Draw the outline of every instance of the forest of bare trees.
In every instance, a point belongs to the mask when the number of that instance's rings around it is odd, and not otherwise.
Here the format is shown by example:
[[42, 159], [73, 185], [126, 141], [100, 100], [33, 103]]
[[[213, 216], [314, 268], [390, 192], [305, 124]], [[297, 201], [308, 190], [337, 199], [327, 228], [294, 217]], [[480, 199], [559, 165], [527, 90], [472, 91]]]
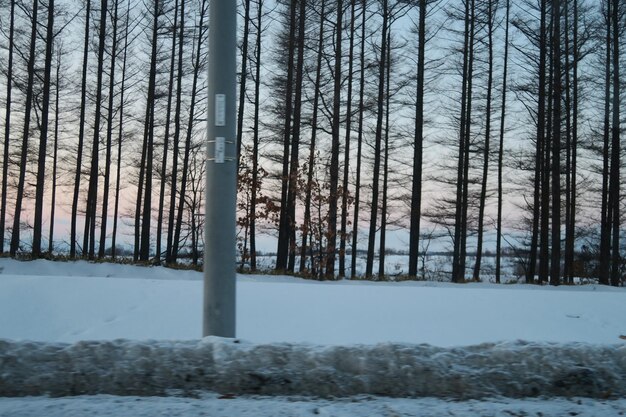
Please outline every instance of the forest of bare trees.
[[[390, 250], [409, 256], [403, 274], [412, 279], [427, 279], [424, 258], [433, 241], [449, 259], [445, 276], [453, 282], [494, 279], [498, 283], [508, 273], [502, 258], [515, 261], [515, 272], [529, 283], [570, 284], [584, 277], [617, 286], [625, 282], [621, 226], [624, 214], [621, 170], [625, 81], [619, 66], [625, 61], [626, 2], [616, 0], [316, 0], [239, 0], [238, 195], [238, 266], [243, 270], [260, 270], [260, 254], [275, 253], [271, 267], [281, 272], [327, 279], [362, 276], [381, 280], [395, 272], [386, 270], [386, 256]], [[199, 264], [203, 245], [203, 221], [208, 4], [207, 0], [0, 0], [0, 102], [2, 134], [2, 181], [0, 221], [0, 253], [16, 257], [122, 258], [140, 262], [171, 265], [188, 260]]]

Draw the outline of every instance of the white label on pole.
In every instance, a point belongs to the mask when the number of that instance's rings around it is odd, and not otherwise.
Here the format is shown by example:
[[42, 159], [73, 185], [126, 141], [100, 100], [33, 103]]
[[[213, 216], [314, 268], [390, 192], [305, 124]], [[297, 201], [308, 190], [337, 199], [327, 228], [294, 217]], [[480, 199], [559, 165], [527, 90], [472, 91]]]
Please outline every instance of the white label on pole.
[[226, 111], [225, 107], [226, 103], [226, 98], [225, 94], [215, 94], [215, 126], [226, 126]]
[[225, 138], [223, 137], [217, 137], [215, 141], [215, 162], [218, 163], [224, 163], [225, 161]]

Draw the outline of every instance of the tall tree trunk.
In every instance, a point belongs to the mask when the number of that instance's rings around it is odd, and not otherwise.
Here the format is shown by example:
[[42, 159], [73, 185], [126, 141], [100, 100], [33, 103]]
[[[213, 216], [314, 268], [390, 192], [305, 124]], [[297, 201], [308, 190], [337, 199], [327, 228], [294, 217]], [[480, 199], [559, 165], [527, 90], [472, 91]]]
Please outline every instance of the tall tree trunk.
[[[552, 143], [553, 137], [553, 124], [552, 117], [554, 116], [553, 107], [553, 97], [554, 91], [553, 87], [554, 81], [554, 62], [553, 55], [554, 49], [550, 46], [547, 89], [546, 133], [544, 145], [544, 154], [542, 180], [542, 195], [541, 240], [540, 265], [540, 284], [549, 283], [550, 267], [550, 223], [551, 219], [550, 202], [550, 198], [552, 195], [551, 185], [552, 153], [553, 147]], [[550, 45], [552, 39], [550, 34]]]
[[570, 270], [569, 283], [574, 284], [574, 272], [573, 268], [574, 264], [576, 231], [577, 205], [577, 181], [578, 137], [578, 116], [579, 106], [578, 101], [579, 97], [578, 84], [578, 62], [580, 58], [579, 54], [578, 29], [578, 0], [573, 0], [573, 17], [574, 21], [573, 34], [573, 87], [572, 96], [573, 94], [572, 135], [571, 149], [572, 155], [571, 163], [570, 202], [571, 206], [570, 211], [570, 221], [571, 239], [568, 250], [572, 265], [572, 269]]
[[469, 144], [468, 131], [466, 127], [470, 122], [466, 116], [471, 113], [467, 110], [471, 88], [469, 81], [470, 67], [471, 61], [470, 52], [471, 48], [470, 44], [474, 42], [471, 34], [472, 28], [472, 20], [470, 3], [474, 0], [465, 0], [465, 38], [463, 48], [463, 78], [461, 96], [461, 111], [459, 141], [459, 153], [457, 171], [456, 194], [456, 203], [454, 221], [454, 249], [452, 257], [452, 282], [465, 282], [464, 260], [462, 260], [463, 254], [463, 246], [462, 242], [463, 238], [464, 216], [465, 187], [464, 186], [467, 180], [465, 173], [466, 159]]
[[468, 77], [467, 90], [466, 120], [465, 127], [466, 131], [465, 136], [466, 143], [464, 148], [465, 154], [463, 170], [462, 198], [460, 255], [459, 262], [459, 274], [461, 281], [465, 280], [466, 263], [467, 255], [467, 236], [469, 225], [468, 219], [469, 203], [469, 175], [472, 117], [473, 95], [474, 63], [475, 59], [474, 52], [474, 46], [476, 34], [475, 31], [475, 0], [471, 0], [470, 26], [469, 55], [468, 72], [466, 76]]
[[26, 90], [26, 98], [24, 112], [24, 125], [22, 137], [22, 146], [20, 160], [20, 168], [14, 214], [10, 250], [10, 254], [13, 258], [19, 249], [20, 239], [21, 215], [25, 182], [29, 132], [30, 128], [30, 119], [32, 107], [33, 91], [35, 53], [37, 30], [37, 24], [38, 0], [34, 0], [32, 12], [32, 25], [29, 50], [29, 55], [27, 67], [28, 78]]
[[424, 86], [426, 31], [426, 27], [427, 1], [421, 1], [419, 8], [418, 56], [417, 71], [416, 106], [414, 145], [411, 202], [409, 248], [409, 260], [408, 273], [410, 277], [417, 278], [418, 268], [421, 212], [422, 186], [424, 123]]
[[[88, 58], [90, 35], [90, 26], [91, 0], [87, 0], [86, 7], [85, 28], [83, 54], [81, 86], [81, 103], [79, 121], [79, 133], [78, 138], [76, 168], [74, 179], [74, 188], [73, 192], [72, 205], [70, 237], [70, 257], [75, 259], [76, 253], [76, 240], [77, 228], [78, 206], [82, 168], [82, 156], [84, 144], [86, 104], [86, 88], [87, 76]], [[83, 245], [82, 254], [85, 254], [86, 249]]]
[[364, 115], [364, 100], [365, 78], [365, 42], [366, 4], [366, 0], [362, 0], [362, 10], [360, 54], [360, 63], [359, 108], [357, 142], [356, 170], [355, 179], [354, 214], [353, 220], [351, 268], [351, 278], [356, 277], [356, 269], [357, 254], [359, 217], [360, 201], [361, 175], [362, 150]]
[[204, 25], [204, 20], [206, 13], [206, 0], [202, 0], [201, 5], [201, 12], [199, 26], [199, 36], [196, 45], [195, 58], [191, 96], [191, 101], [189, 109], [189, 116], [185, 142], [185, 150], [183, 160], [182, 175], [176, 224], [172, 249], [172, 261], [176, 262], [179, 248], [182, 226], [183, 214], [185, 206], [185, 198], [187, 186], [187, 181], [192, 134], [194, 122], [195, 107], [197, 99], [198, 90], [197, 86], [198, 82], [202, 50], [202, 38], [205, 30]]
[[[317, 53], [317, 58], [314, 90], [313, 107], [313, 111], [311, 123], [312, 128], [309, 149], [307, 180], [304, 205], [305, 209], [303, 222], [302, 239], [300, 258], [300, 272], [306, 271], [306, 256], [308, 245], [307, 241], [311, 230], [311, 206], [313, 179], [315, 159], [318, 114], [319, 110], [320, 86], [322, 64], [324, 40], [325, 4], [325, 0], [321, 0], [320, 9], [320, 20]], [[312, 264], [314, 259], [311, 259]]]
[[98, 255], [99, 259], [105, 257], [106, 243], [107, 227], [110, 186], [110, 171], [112, 147], [113, 119], [114, 92], [115, 82], [115, 70], [117, 54], [117, 37], [119, 0], [115, 0], [112, 24], [111, 68], [109, 78], [109, 88], [106, 142], [105, 169], [104, 178], [100, 238]]
[[0, 254], [4, 253], [5, 230], [7, 206], [7, 194], [8, 188], [7, 184], [8, 178], [9, 154], [10, 144], [11, 109], [12, 99], [13, 71], [14, 30], [15, 5], [16, 0], [10, 0], [10, 14], [9, 35], [8, 54], [7, 83], [5, 111], [5, 125], [3, 155], [2, 176], [2, 187], [0, 211]]
[[88, 252], [90, 260], [94, 258], [95, 248], [95, 225], [98, 187], [99, 165], [100, 120], [102, 109], [102, 85], [105, 43], [106, 37], [106, 22], [108, 5], [107, 0], [101, 0], [100, 23], [98, 58], [98, 66], [96, 92], [96, 108], [94, 122], [94, 134], [92, 148], [92, 156], [89, 185], [87, 207], [89, 222], [89, 248]]
[[349, 183], [350, 149], [352, 118], [353, 65], [355, 28], [355, 22], [356, 18], [355, 14], [356, 0], [350, 0], [351, 7], [350, 24], [350, 37], [348, 61], [348, 85], [346, 111], [346, 119], [343, 180], [342, 187], [342, 204], [340, 237], [339, 258], [339, 267], [338, 274], [341, 278], [345, 277], [345, 264], [346, 250], [348, 209]]
[[565, 241], [563, 279], [565, 283], [573, 283], [574, 241], [574, 225], [572, 222], [572, 216], [575, 209], [572, 205], [572, 201], [573, 195], [572, 186], [573, 134], [573, 116], [571, 62], [570, 60], [573, 53], [570, 44], [569, 0], [565, 0], [563, 8], [564, 24], [564, 56], [565, 60], [564, 64], [565, 90], [565, 120], [566, 124], [565, 153]]
[[239, 89], [239, 100], [237, 124], [237, 144], [236, 146], [238, 166], [241, 158], [241, 150], [243, 126], [244, 113], [246, 93], [246, 86], [248, 75], [248, 55], [250, 16], [250, 0], [244, 0], [244, 30], [242, 40], [242, 59]]
[[54, 41], [54, 0], [48, 0], [45, 61], [41, 123], [40, 140], [38, 158], [38, 167], [36, 183], [34, 224], [33, 229], [33, 240], [32, 253], [34, 258], [40, 257], [41, 252], [43, 210], [45, 183], [45, 165], [47, 153], [48, 132], [49, 122], [50, 92], [52, 61], [52, 48]]
[[290, 235], [288, 198], [289, 178], [289, 166], [290, 145], [293, 98], [293, 84], [294, 70], [293, 65], [295, 50], [296, 23], [297, 7], [297, 1], [291, 1], [290, 12], [290, 23], [288, 45], [288, 52], [287, 73], [285, 101], [285, 116], [283, 136], [282, 182], [281, 195], [281, 203], [279, 221], [279, 234], [277, 247], [276, 270], [283, 271], [287, 269]]
[[560, 30], [561, 10], [560, 0], [552, 0], [553, 26], [553, 38], [552, 42], [553, 52], [553, 110], [552, 154], [553, 158], [552, 167], [552, 243], [550, 274], [550, 285], [560, 285], [561, 237], [561, 202], [560, 169], [561, 129], [561, 100], [562, 96], [561, 75], [561, 34]]
[[611, 263], [611, 286], [618, 286], [620, 283], [620, 217], [620, 160], [620, 103], [619, 54], [620, 56], [619, 41], [620, 29], [619, 0], [613, 0], [612, 9], [612, 32], [613, 54], [612, 58], [613, 64], [613, 108], [612, 131], [612, 149], [610, 203], [612, 197], [612, 240]]
[[610, 281], [610, 262], [606, 261], [610, 259], [611, 247], [611, 235], [612, 211], [609, 204], [610, 151], [610, 118], [611, 96], [611, 50], [612, 46], [611, 41], [611, 0], [607, 0], [606, 21], [606, 39], [605, 76], [604, 122], [603, 139], [603, 160], [602, 183], [601, 224], [600, 253], [599, 264], [599, 281], [601, 284], [608, 285]]
[[60, 112], [59, 108], [60, 84], [60, 77], [61, 57], [59, 54], [56, 67], [55, 80], [56, 89], [55, 90], [55, 111], [54, 134], [52, 178], [50, 212], [50, 221], [48, 245], [48, 252], [51, 256], [54, 248], [54, 230], [55, 220], [56, 198], [57, 177], [58, 159], [59, 124], [59, 120]]
[[[501, 278], [502, 236], [502, 217], [503, 195], [503, 167], [504, 145], [505, 122], [506, 110], [508, 64], [509, 42], [510, 5], [510, 0], [506, 0], [505, 38], [503, 71], [502, 94], [499, 143], [498, 154], [498, 197], [497, 220], [496, 260], [496, 268], [495, 275], [496, 283], [501, 283]], [[533, 280], [534, 278], [534, 267], [533, 269]]]
[[175, 126], [173, 142], [172, 166], [169, 215], [168, 222], [168, 231], [166, 255], [166, 260], [168, 264], [175, 261], [173, 254], [173, 245], [175, 230], [176, 196], [177, 191], [178, 171], [179, 147], [181, 124], [182, 82], [184, 35], [185, 0], [181, 0], [181, 16], [179, 36], [178, 66], [177, 75], [177, 92], [175, 114]]
[[387, 50], [387, 38], [389, 13], [387, 0], [382, 0], [383, 14], [381, 41], [381, 51], [379, 60], [378, 77], [377, 117], [375, 137], [374, 159], [372, 189], [372, 199], [368, 240], [368, 245], [365, 277], [371, 277], [373, 272], [373, 264], [374, 258], [377, 217], [378, 217], [379, 193], [379, 181], [378, 177], [380, 169], [380, 160], [382, 136], [382, 129], [384, 113], [385, 73]]
[[486, 201], [489, 164], [491, 133], [491, 120], [494, 60], [493, 45], [493, 38], [495, 13], [493, 0], [488, 0], [488, 70], [486, 109], [485, 140], [483, 154], [483, 168], [479, 206], [478, 231], [476, 255], [476, 259], [473, 274], [473, 281], [480, 281], [480, 273], [482, 258], [484, 227], [484, 221]]
[[[135, 205], [134, 232], [134, 240], [133, 261], [138, 263], [140, 254], [141, 223], [142, 216], [141, 215], [142, 202], [144, 193], [143, 192], [144, 182], [148, 143], [148, 137], [144, 133], [142, 144], [142, 148], [140, 160], [139, 175], [137, 186], [137, 191]], [[150, 116], [149, 107], [147, 104], [144, 123], [144, 131], [147, 130], [146, 125], [150, 123]]]
[[[549, 272], [549, 232], [550, 210], [550, 170], [551, 130], [552, 102], [548, 93], [547, 85], [551, 85], [553, 75], [552, 64], [550, 64], [550, 77], [547, 83], [544, 75], [543, 81], [540, 74], [539, 103], [539, 110], [543, 113], [538, 117], [538, 121], [542, 126], [542, 132], [541, 143], [542, 147], [541, 172], [541, 178], [540, 231], [539, 282], [542, 284], [548, 282]], [[540, 48], [540, 70], [545, 75], [548, 59], [548, 45], [547, 41], [548, 35], [546, 26], [547, 18], [547, 0], [542, 0], [542, 18]], [[546, 101], [548, 104], [548, 109], [546, 113], [545, 107]], [[543, 58], [543, 68], [541, 61]], [[551, 58], [549, 62], [554, 62]], [[542, 88], [542, 80], [544, 84]]]
[[[535, 278], [535, 274], [538, 255], [538, 249], [540, 233], [540, 227], [543, 227], [543, 223], [541, 223], [543, 202], [542, 201], [543, 191], [542, 173], [545, 136], [545, 98], [546, 44], [546, 0], [541, 0], [540, 37], [539, 50], [538, 89], [537, 131], [534, 182], [534, 187], [533, 210], [531, 240], [529, 251], [529, 258], [526, 276], [526, 283], [533, 283]], [[544, 243], [543, 238], [543, 233], [541, 233], [542, 238], [541, 242], [542, 248]]]
[[288, 193], [287, 199], [288, 209], [289, 240], [290, 244], [287, 270], [293, 272], [295, 267], [296, 247], [296, 201], [299, 161], [299, 151], [302, 105], [302, 91], [304, 79], [304, 59], [305, 37], [306, 0], [299, 0], [300, 7], [299, 11], [298, 46], [297, 44], [298, 52], [296, 68], [296, 89], [295, 93], [291, 148]]
[[337, 231], [338, 192], [339, 170], [340, 132], [341, 104], [342, 62], [343, 6], [343, 0], [337, 0], [336, 40], [335, 51], [334, 76], [334, 84], [332, 128], [331, 162], [329, 172], [330, 176], [329, 193], [329, 201], [327, 239], [327, 246], [326, 277], [335, 277], [335, 267]]
[[112, 239], [112, 246], [111, 255], [114, 260], [116, 257], [116, 242], [118, 218], [121, 174], [122, 147], [124, 132], [123, 126], [124, 118], [124, 110], [125, 106], [124, 99], [126, 76], [126, 68], [128, 44], [128, 36], [130, 9], [130, 0], [128, 0], [128, 3], [126, 11], [126, 16], [123, 53], [120, 95], [120, 105], [119, 109], [120, 117], [119, 122], [118, 145], [118, 149], [116, 173], [116, 184], [113, 222]]
[[143, 136], [147, 136], [147, 152], [145, 182], [145, 192], [143, 200], [143, 208], [141, 232], [140, 261], [148, 261], [150, 254], [150, 239], [152, 208], [152, 187], [153, 165], [154, 137], [155, 122], [156, 80], [157, 47], [158, 37], [158, 17], [160, 13], [158, 0], [154, 0], [154, 16], [152, 38], [151, 67], [149, 76], [148, 95], [147, 104], [148, 108], [146, 114], [150, 113]]
[[164, 209], [165, 191], [168, 155], [169, 145], [173, 90], [176, 52], [176, 48], [178, 17], [178, 11], [179, 7], [178, 0], [176, 0], [174, 7], [174, 20], [172, 28], [172, 41], [169, 74], [166, 117], [165, 124], [165, 132], [163, 142], [163, 154], [161, 168], [161, 175], [158, 209], [156, 239], [155, 262], [159, 265], [161, 261], [162, 243], [162, 233]]
[[259, 139], [259, 124], [260, 102], [261, 70], [262, 48], [262, 23], [263, 11], [262, 13], [263, 0], [258, 0], [256, 21], [257, 19], [257, 32], [255, 56], [255, 76], [254, 115], [252, 169], [252, 187], [250, 203], [250, 228], [249, 232], [250, 236], [250, 267], [251, 271], [256, 271], [257, 267], [256, 252], [256, 215], [258, 179]]
[[468, 219], [469, 213], [469, 179], [470, 153], [472, 126], [473, 85], [474, 81], [474, 63], [475, 59], [474, 52], [474, 45], [476, 38], [476, 0], [472, 0], [471, 4], [470, 21], [469, 64], [467, 75], [468, 79], [467, 84], [467, 115], [465, 118], [465, 158], [463, 162], [463, 199], [461, 215], [461, 255], [459, 261], [459, 272], [462, 279], [465, 280], [465, 265], [467, 261], [467, 235], [469, 228], [469, 223]]
[[387, 37], [386, 71], [385, 112], [384, 152], [383, 161], [383, 181], [381, 215], [380, 240], [379, 245], [379, 264], [378, 277], [382, 280], [385, 275], [386, 235], [388, 207], [388, 188], [389, 166], [389, 133], [390, 129], [389, 122], [390, 108], [389, 110], [390, 100], [390, 83], [391, 61], [391, 25], [390, 25]]

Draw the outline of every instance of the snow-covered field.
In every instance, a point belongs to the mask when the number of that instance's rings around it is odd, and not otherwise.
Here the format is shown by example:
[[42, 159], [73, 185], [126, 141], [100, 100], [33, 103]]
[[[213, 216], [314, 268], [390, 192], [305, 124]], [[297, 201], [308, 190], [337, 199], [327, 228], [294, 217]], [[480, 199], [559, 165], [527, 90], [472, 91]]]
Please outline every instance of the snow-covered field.
[[[255, 343], [289, 342], [328, 345], [391, 343], [424, 343], [445, 347], [504, 341], [579, 342], [598, 344], [620, 344], [619, 336], [626, 333], [626, 289], [593, 285], [557, 288], [521, 285], [469, 284], [459, 285], [430, 282], [379, 283], [354, 281], [326, 282], [309, 281], [290, 277], [242, 275], [237, 280], [237, 337]], [[5, 339], [62, 342], [124, 338], [130, 339], [189, 340], [201, 338], [202, 274], [197, 272], [123, 265], [36, 261], [27, 263], [0, 258], [0, 337]]]
[[[235, 345], [234, 356], [221, 356], [226, 363], [241, 363], [240, 350], [261, 358], [246, 365], [276, 386], [275, 377], [286, 368], [294, 379], [307, 372], [343, 387], [353, 386], [355, 376], [365, 379], [371, 390], [345, 390], [350, 397], [338, 400], [306, 398], [291, 390], [258, 392], [292, 395], [280, 397], [249, 396], [249, 391], [236, 392], [236, 398], [219, 399], [218, 394], [196, 393], [192, 397], [141, 398], [100, 395], [65, 398], [30, 397], [0, 399], [0, 416], [157, 415], [275, 416], [324, 415], [403, 415], [428, 416], [451, 415], [617, 416], [626, 413], [624, 393], [610, 384], [626, 380], [626, 344], [619, 336], [626, 334], [626, 290], [592, 285], [554, 288], [517, 285], [420, 283], [314, 282], [286, 277], [245, 275], [238, 278], [237, 333], [242, 342]], [[0, 258], [0, 340], [0, 386], [19, 386], [6, 378], [17, 368], [11, 366], [10, 357], [31, 371], [31, 381], [43, 380], [39, 361], [59, 367], [58, 355], [37, 356], [43, 351], [65, 352], [66, 361], [75, 367], [78, 359], [87, 360], [84, 351], [78, 356], [67, 355], [85, 345], [102, 354], [102, 346], [123, 345], [122, 351], [154, 351], [155, 346], [203, 345], [226, 346], [226, 341], [200, 341], [202, 276], [197, 272], [105, 264], [36, 262], [20, 262]], [[391, 391], [377, 388], [380, 384], [407, 386], [410, 381], [424, 385], [412, 395], [431, 395], [438, 390], [435, 380], [423, 376], [438, 371], [444, 381], [457, 380], [458, 392], [464, 392], [462, 375], [483, 375], [494, 388], [494, 400], [450, 401], [435, 398], [395, 399], [375, 397], [376, 392], [388, 395]], [[508, 395], [519, 370], [532, 377], [534, 366], [549, 384], [561, 386], [549, 395], [583, 395], [592, 386], [598, 398], [606, 387], [606, 399], [509, 399], [497, 395]], [[309, 359], [301, 352], [325, 353], [334, 359], [322, 365], [312, 360], [309, 367], [293, 358]], [[295, 367], [279, 362], [287, 356], [300, 367]], [[563, 382], [582, 389], [563, 392]], [[84, 340], [104, 341], [90, 344], [64, 345]], [[437, 360], [455, 354], [461, 355], [453, 362]], [[560, 360], [559, 351], [577, 352]], [[340, 380], [341, 372], [348, 372], [350, 380]], [[526, 349], [544, 352], [535, 358]], [[415, 362], [412, 358], [423, 357], [432, 362]], [[528, 379], [516, 382], [527, 390]], [[14, 358], [30, 358], [28, 364]], [[499, 383], [504, 386], [503, 392], [496, 389]], [[311, 391], [307, 394], [321, 395], [325, 393]], [[135, 340], [113, 342], [117, 338]], [[477, 385], [469, 378], [469, 387]]]

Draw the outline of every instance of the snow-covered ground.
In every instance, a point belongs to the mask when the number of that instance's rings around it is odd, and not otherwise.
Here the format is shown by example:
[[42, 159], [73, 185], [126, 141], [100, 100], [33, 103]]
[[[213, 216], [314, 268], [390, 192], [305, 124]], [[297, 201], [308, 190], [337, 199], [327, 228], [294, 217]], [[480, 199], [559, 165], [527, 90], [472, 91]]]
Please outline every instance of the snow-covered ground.
[[[281, 342], [341, 345], [387, 343], [424, 343], [445, 347], [518, 340], [545, 342], [582, 342], [596, 344], [620, 343], [619, 335], [626, 334], [626, 289], [592, 285], [556, 288], [522, 285], [468, 284], [460, 285], [430, 282], [377, 283], [360, 281], [320, 282], [287, 277], [243, 275], [237, 279], [237, 337], [257, 344]], [[0, 338], [58, 342], [93, 340], [129, 339], [189, 340], [201, 338], [202, 274], [197, 272], [123, 265], [37, 261], [27, 263], [0, 258]]]
[[[389, 395], [390, 391], [376, 388], [385, 384], [422, 384], [425, 391], [413, 391], [413, 395], [437, 395], [437, 379], [424, 378], [424, 374], [444, 371], [442, 379], [457, 385], [458, 392], [465, 392], [462, 381], [476, 387], [474, 378], [481, 373], [492, 386], [504, 385], [504, 391], [486, 391], [496, 399], [449, 402], [442, 398], [392, 399], [359, 395], [338, 400], [297, 397], [254, 397], [244, 390], [233, 399], [220, 399], [217, 394], [198, 393], [199, 397], [140, 398], [99, 395], [68, 398], [29, 397], [0, 399], [0, 416], [156, 415], [277, 416], [322, 415], [345, 416], [368, 415], [451, 415], [616, 416], [626, 413], [624, 393], [610, 384], [626, 380], [626, 346], [620, 336], [626, 334], [626, 290], [593, 285], [555, 288], [518, 285], [471, 284], [461, 285], [427, 282], [379, 283], [342, 281], [320, 283], [286, 277], [238, 276], [237, 324], [240, 343], [236, 343], [235, 358], [222, 355], [223, 363], [243, 363], [239, 352], [253, 352], [260, 362], [248, 361], [246, 371], [227, 371], [226, 375], [258, 373], [276, 386], [276, 376], [287, 369], [295, 379], [311, 370], [311, 375], [346, 388], [354, 385], [355, 375], [374, 388], [362, 393]], [[200, 342], [202, 277], [198, 272], [91, 263], [19, 262], [0, 258], [0, 340], [0, 384], [3, 388], [15, 386], [15, 360], [22, 366], [59, 365], [60, 351], [80, 351], [81, 346], [103, 354], [102, 346], [123, 345], [122, 351], [153, 352], [156, 346], [231, 345], [217, 340]], [[545, 371], [547, 383], [560, 388], [549, 395], [586, 395], [585, 389], [595, 388], [594, 397], [601, 397], [604, 388], [609, 399], [508, 399], [497, 395], [508, 395], [518, 370], [526, 374], [525, 378]], [[302, 352], [325, 353], [334, 359], [327, 363], [298, 361]], [[35, 366], [29, 371], [36, 381], [55, 379], [54, 372], [43, 378]], [[298, 395], [296, 391], [260, 391], [271, 394]], [[64, 345], [84, 340], [99, 340], [103, 343]], [[66, 362], [76, 366], [77, 357], [65, 354]], [[563, 386], [581, 387], [582, 391], [563, 391]], [[529, 351], [544, 352], [531, 361]], [[36, 354], [50, 350], [58, 353], [41, 357]], [[528, 380], [518, 380], [523, 389], [529, 389]], [[417, 362], [406, 359], [421, 357], [432, 362]], [[284, 357], [301, 367], [287, 367]], [[458, 354], [456, 362], [441, 361]], [[347, 370], [350, 380], [338, 378]], [[349, 389], [341, 395], [360, 393]], [[322, 392], [308, 391], [315, 395], [327, 395]], [[88, 359], [84, 351], [77, 358]], [[110, 341], [121, 338], [133, 341]], [[423, 342], [432, 346], [415, 346]]]

